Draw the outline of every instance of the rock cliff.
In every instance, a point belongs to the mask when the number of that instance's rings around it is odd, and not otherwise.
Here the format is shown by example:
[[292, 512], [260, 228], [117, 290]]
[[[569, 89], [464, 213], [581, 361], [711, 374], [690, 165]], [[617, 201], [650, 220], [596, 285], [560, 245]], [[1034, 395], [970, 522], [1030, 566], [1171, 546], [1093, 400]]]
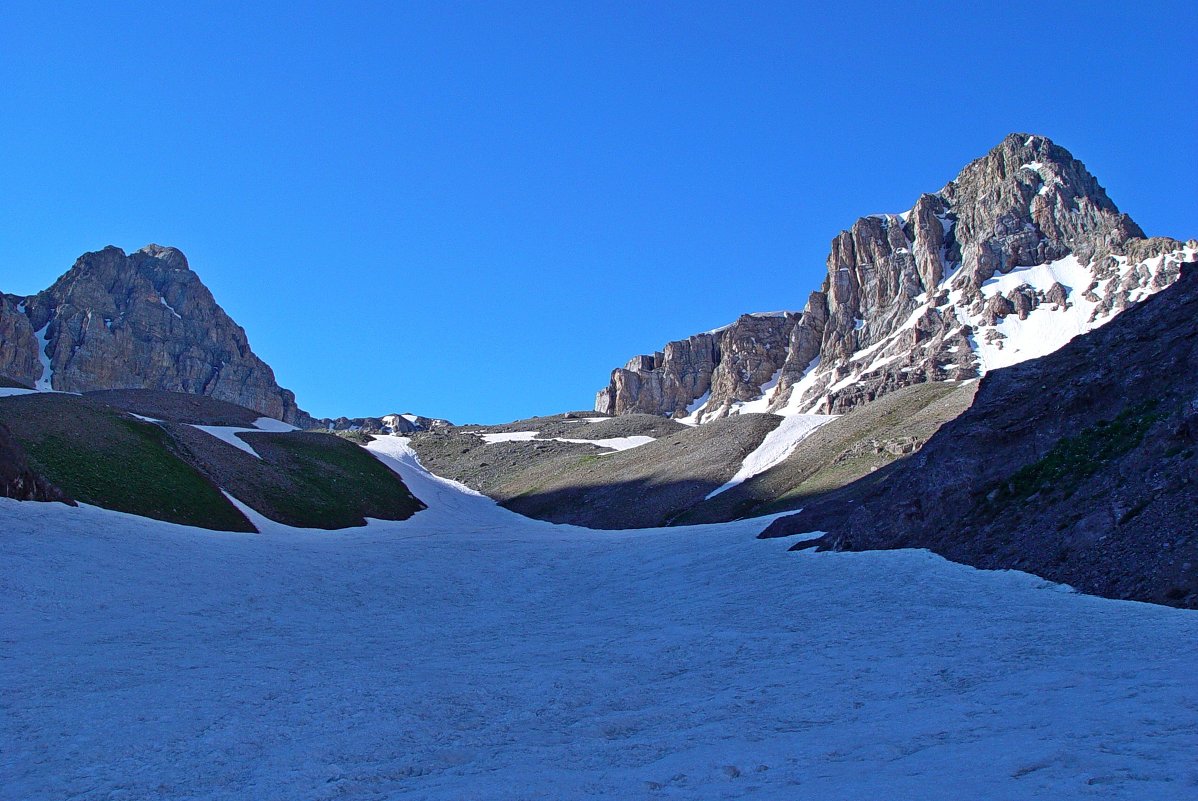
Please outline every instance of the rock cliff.
[[150, 245], [129, 255], [114, 246], [84, 255], [48, 289], [31, 297], [0, 296], [0, 374], [43, 389], [79, 392], [102, 389], [145, 388], [206, 395], [240, 405], [300, 427], [312, 426], [311, 417], [297, 407], [294, 394], [278, 385], [270, 367], [251, 351], [244, 331], [220, 307], [189, 265], [183, 253], [173, 248]]
[[800, 313], [773, 317], [746, 316], [721, 331], [670, 343], [654, 356], [640, 356], [612, 373], [608, 386], [597, 394], [596, 410], [607, 413], [643, 412], [703, 421], [745, 411], [842, 412], [904, 386], [928, 381], [961, 380], [1053, 351], [1079, 333], [1101, 325], [1122, 309], [1175, 281], [1180, 263], [1198, 251], [1198, 243], [1146, 238], [1140, 228], [1117, 208], [1081, 162], [1043, 136], [1012, 134], [937, 193], [922, 195], [907, 213], [863, 217], [832, 240], [825, 280]]

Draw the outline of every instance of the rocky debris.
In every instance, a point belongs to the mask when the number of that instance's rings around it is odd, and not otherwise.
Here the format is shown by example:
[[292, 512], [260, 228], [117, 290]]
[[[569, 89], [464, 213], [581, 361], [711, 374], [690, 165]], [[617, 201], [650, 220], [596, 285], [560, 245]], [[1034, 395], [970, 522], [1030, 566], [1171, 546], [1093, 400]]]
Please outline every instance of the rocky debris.
[[256, 420], [263, 416], [259, 412], [207, 396], [157, 390], [126, 389], [122, 390], [102, 390], [85, 393], [88, 398], [135, 415], [153, 420], [198, 425], [229, 426], [253, 428]]
[[390, 414], [379, 417], [350, 418], [346, 417], [313, 419], [306, 428], [342, 432], [358, 432], [365, 434], [401, 435], [447, 427], [452, 425], [449, 421], [438, 418], [431, 418], [406, 413], [402, 414]]
[[574, 439], [597, 440], [638, 436], [648, 436], [657, 439], [686, 430], [687, 426], [670, 419], [655, 415], [631, 414], [580, 425], [568, 423], [559, 427], [544, 427], [540, 429], [542, 437], [561, 437]]
[[1015, 313], [1016, 308], [1012, 300], [1002, 295], [995, 295], [988, 300], [985, 304], [983, 314], [984, 323], [989, 326], [992, 326], [1009, 315]]
[[[833, 239], [827, 261], [827, 278], [800, 314], [765, 319], [769, 333], [746, 329], [746, 316], [722, 331], [674, 342], [652, 356], [637, 357], [612, 373], [608, 386], [597, 394], [596, 409], [614, 414], [643, 413], [707, 420], [738, 412], [744, 402], [762, 399], [767, 410], [781, 412], [842, 412], [914, 383], [977, 378], [987, 368], [971, 338], [998, 341], [996, 325], [1025, 320], [1043, 304], [1050, 312], [1071, 309], [1076, 297], [1096, 305], [1088, 322], [1096, 326], [1134, 302], [1172, 283], [1184, 254], [1198, 251], [1198, 242], [1145, 238], [1140, 228], [1116, 207], [1082, 163], [1045, 137], [1013, 133], [936, 194], [923, 194], [906, 214], [865, 216]], [[1094, 277], [1083, 286], [1022, 286], [1004, 294], [988, 295], [985, 283], [1019, 268], [1052, 263], [1072, 256]]]
[[1174, 285], [1049, 355], [986, 374], [971, 408], [939, 430], [916, 455], [898, 462], [862, 490], [814, 500], [797, 515], [775, 521], [763, 536], [813, 531], [828, 531], [815, 547], [854, 550], [906, 547], [930, 548], [948, 558], [983, 568], [1024, 570], [1099, 595], [1198, 608], [1198, 538], [1195, 476], [1198, 468], [1198, 263], [1189, 263]]
[[887, 467], [918, 449], [947, 421], [953, 419], [971, 404], [977, 381], [959, 383], [927, 382], [898, 389], [871, 403], [861, 405], [827, 423], [803, 440], [785, 460], [739, 485], [713, 496], [674, 518], [673, 523], [681, 525], [726, 521], [801, 509], [817, 499], [848, 490], [856, 500], [868, 494], [868, 479], [884, 474]]
[[1012, 304], [1014, 311], [1018, 316], [1020, 320], [1026, 320], [1028, 316], [1039, 304], [1040, 298], [1037, 292], [1031, 287], [1025, 284], [1011, 291], [1008, 296]]
[[1059, 282], [1054, 282], [1049, 289], [1044, 293], [1042, 302], [1052, 304], [1054, 311], [1068, 308], [1069, 304], [1067, 299], [1069, 291]]
[[[490, 496], [509, 509], [539, 519], [605, 529], [618, 529], [665, 525], [730, 479], [743, 461], [782, 420], [774, 415], [744, 414], [695, 428], [637, 414], [591, 425], [571, 420], [570, 426], [600, 429], [613, 424], [639, 423], [651, 419], [677, 428], [653, 442], [618, 453], [592, 444], [539, 439], [485, 443], [478, 428], [455, 428], [415, 434], [410, 440], [423, 465], [437, 475], [456, 480]], [[516, 431], [550, 431], [546, 425], [566, 418], [555, 416], [511, 424]], [[632, 435], [622, 431], [599, 431], [606, 436]]]
[[[470, 424], [453, 427], [456, 432], [490, 433], [539, 432], [544, 436], [553, 437], [568, 437], [579, 431], [584, 430], [588, 420], [600, 420], [605, 422], [611, 418], [607, 415], [601, 415], [591, 411], [569, 411], [563, 413], [532, 417], [506, 423], [488, 425]], [[656, 416], [656, 420], [662, 419]]]
[[[294, 394], [277, 385], [272, 369], [252, 352], [243, 330], [227, 316], [177, 249], [151, 245], [128, 255], [114, 246], [84, 255], [47, 290], [25, 299], [6, 295], [0, 309], [0, 373], [30, 383], [40, 381], [46, 388], [77, 393], [105, 389], [142, 388], [206, 395], [250, 408], [268, 416], [303, 427], [311, 419], [296, 406]], [[43, 358], [50, 364], [48, 374], [42, 365]]]
[[59, 488], [35, 472], [30, 466], [23, 450], [7, 426], [0, 422], [0, 496], [20, 500], [51, 502], [55, 501], [75, 505], [74, 501]]

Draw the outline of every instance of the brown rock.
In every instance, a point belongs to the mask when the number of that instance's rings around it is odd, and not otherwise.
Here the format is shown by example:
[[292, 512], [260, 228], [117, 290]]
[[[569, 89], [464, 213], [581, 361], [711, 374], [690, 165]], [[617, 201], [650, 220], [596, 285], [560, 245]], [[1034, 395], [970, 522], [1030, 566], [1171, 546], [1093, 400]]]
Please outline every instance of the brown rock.
[[252, 352], [244, 332], [217, 304], [179, 250], [152, 245], [129, 255], [114, 246], [82, 256], [50, 289], [24, 300], [23, 312], [8, 297], [0, 308], [0, 373], [22, 380], [44, 379], [33, 333], [46, 327], [53, 390], [77, 392], [105, 389], [144, 388], [206, 395], [244, 406], [290, 423], [306, 427], [311, 418], [297, 407], [293, 393], [278, 386], [271, 368]]

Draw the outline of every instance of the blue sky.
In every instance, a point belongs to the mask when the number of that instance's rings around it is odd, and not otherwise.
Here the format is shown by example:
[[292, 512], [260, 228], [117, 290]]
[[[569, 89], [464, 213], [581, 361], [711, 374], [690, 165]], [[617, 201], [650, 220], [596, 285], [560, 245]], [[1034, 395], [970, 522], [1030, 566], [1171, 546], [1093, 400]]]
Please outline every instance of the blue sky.
[[800, 308], [822, 279], [829, 240], [863, 214], [904, 210], [1012, 131], [1040, 132], [1070, 149], [1149, 234], [1198, 237], [1198, 205], [1190, 184], [1198, 169], [1197, 74], [1187, 36], [1198, 27], [1198, 3], [999, 3], [991, 4], [753, 3], [490, 3], [209, 5], [162, 3], [95, 6], [6, 3], [0, 10], [0, 290], [24, 294], [46, 287], [82, 253], [111, 243], [132, 251], [151, 241], [178, 247], [304, 408], [319, 415], [366, 415], [408, 410], [468, 422], [492, 422], [589, 406], [611, 368], [664, 342], [721, 325], [748, 311]]

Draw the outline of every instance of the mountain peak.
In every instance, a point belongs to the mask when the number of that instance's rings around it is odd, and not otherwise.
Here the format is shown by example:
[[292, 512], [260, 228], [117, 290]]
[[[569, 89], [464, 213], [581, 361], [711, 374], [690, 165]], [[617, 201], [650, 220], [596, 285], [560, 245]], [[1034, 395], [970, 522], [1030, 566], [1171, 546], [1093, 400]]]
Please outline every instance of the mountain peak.
[[[825, 278], [800, 317], [765, 324], [769, 331], [742, 332], [735, 326], [715, 331], [715, 339], [672, 343], [651, 357], [640, 357], [613, 372], [608, 386], [597, 395], [596, 410], [610, 413], [649, 412], [702, 421], [745, 411], [842, 412], [915, 382], [974, 379], [986, 371], [1055, 350], [1075, 334], [1102, 324], [1116, 312], [1174, 281], [1178, 263], [1193, 250], [1173, 240], [1146, 240], [1140, 227], [1120, 212], [1082, 162], [1042, 134], [1011, 133], [936, 194], [923, 194], [905, 214], [864, 216], [832, 239]], [[1022, 322], [1035, 314], [1034, 336], [1020, 333]]]
[[84, 254], [49, 289], [30, 297], [0, 304], [0, 374], [40, 388], [77, 392], [105, 389], [152, 389], [206, 395], [259, 411], [264, 415], [305, 427], [312, 419], [296, 406], [294, 394], [278, 386], [272, 370], [251, 350], [244, 331], [221, 308], [188, 263], [182, 251], [152, 243], [130, 254], [115, 246]]
[[184, 270], [190, 269], [187, 259], [181, 251], [175, 248], [151, 243], [138, 250], [137, 253], [147, 255], [166, 263], [171, 269]]

